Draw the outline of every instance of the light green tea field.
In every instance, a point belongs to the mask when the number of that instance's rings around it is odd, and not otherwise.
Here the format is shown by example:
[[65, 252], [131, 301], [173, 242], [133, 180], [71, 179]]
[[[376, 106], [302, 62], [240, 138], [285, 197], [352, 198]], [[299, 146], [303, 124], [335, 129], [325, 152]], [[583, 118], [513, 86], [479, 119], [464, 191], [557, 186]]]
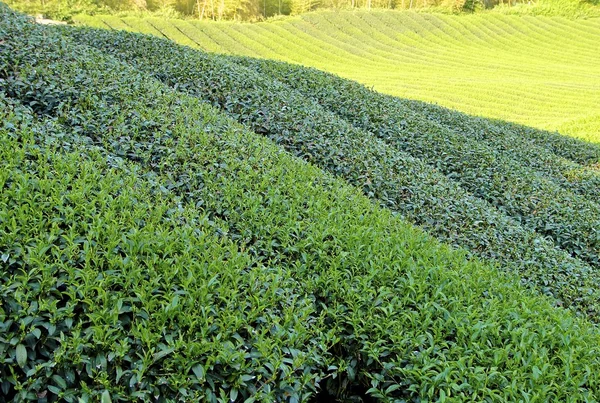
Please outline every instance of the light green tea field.
[[554, 131], [596, 142], [600, 141], [600, 32], [600, 18], [574, 20], [558, 17], [524, 16], [485, 13], [473, 15], [451, 15], [387, 11], [367, 11], [318, 12], [261, 23], [210, 22], [107, 16], [82, 16], [75, 19], [77, 23], [91, 26], [135, 31], [168, 37], [181, 44], [216, 52], [281, 60], [318, 68], [372, 86], [375, 90], [400, 97], [436, 103], [474, 115], [500, 119]]

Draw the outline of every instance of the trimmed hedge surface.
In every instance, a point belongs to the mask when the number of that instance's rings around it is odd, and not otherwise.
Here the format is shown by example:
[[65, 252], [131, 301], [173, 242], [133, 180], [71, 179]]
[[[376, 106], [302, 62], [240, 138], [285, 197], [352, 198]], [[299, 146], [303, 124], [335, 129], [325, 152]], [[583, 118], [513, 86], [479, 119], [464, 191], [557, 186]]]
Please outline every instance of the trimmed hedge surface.
[[[164, 18], [162, 32], [177, 43], [212, 52], [279, 60], [313, 67], [355, 80], [386, 94], [434, 103], [473, 115], [517, 122], [524, 125], [548, 129], [596, 143], [600, 142], [600, 90], [600, 77], [597, 73], [600, 57], [597, 45], [600, 38], [600, 18], [570, 20], [557, 17], [504, 15], [478, 12], [474, 15], [447, 15], [430, 12], [374, 10], [338, 10], [322, 11], [257, 23], [192, 21]], [[149, 18], [94, 15], [74, 17], [74, 23], [102, 28], [123, 29], [164, 36], [149, 24]], [[527, 129], [527, 134], [544, 143], [550, 138], [561, 139], [556, 133]]]
[[7, 400], [126, 401], [306, 401], [322, 390], [345, 401], [370, 396], [382, 401], [593, 400], [600, 387], [600, 337], [596, 327], [521, 287], [517, 280], [441, 244], [371, 202], [347, 184], [295, 158], [196, 99], [166, 87], [143, 72], [71, 41], [57, 30], [40, 27], [0, 5], [0, 70], [1, 88], [0, 165], [0, 277], [0, 365], [2, 397]]
[[[337, 114], [359, 128], [369, 131], [399, 150], [404, 151], [438, 169], [466, 189], [542, 235], [551, 237], [557, 245], [577, 257], [587, 261], [596, 267], [600, 267], [600, 207], [596, 203], [600, 194], [600, 175], [595, 171], [558, 157], [547, 150], [528, 143], [529, 138], [516, 134], [508, 127], [503, 130], [491, 125], [487, 128], [458, 122], [456, 126], [437, 116], [444, 116], [443, 113], [415, 113], [394, 97], [379, 94], [353, 82], [334, 78], [330, 75], [284, 64], [237, 58], [239, 62], [257, 67], [261, 74], [284, 82]], [[567, 154], [575, 144], [584, 150], [600, 150], [597, 146], [566, 138], [563, 143]], [[555, 145], [550, 136], [549, 145]]]
[[[557, 216], [568, 223], [570, 232], [594, 233], [593, 222], [586, 222], [583, 218], [594, 215], [587, 209], [568, 216], [575, 206], [560, 204], [556, 198], [550, 201], [557, 207], [555, 214], [533, 215], [549, 226], [544, 232], [538, 233], [528, 227], [526, 217], [509, 215], [502, 202], [505, 192], [517, 206], [543, 203], [533, 196], [549, 199], [531, 188], [531, 181], [526, 178], [509, 187], [504, 180], [502, 167], [489, 170], [498, 176], [493, 194], [498, 196], [498, 203], [478, 197], [460, 186], [465, 180], [444, 175], [434, 162], [416, 158], [401, 149], [395, 142], [358, 128], [322, 106], [318, 100], [303, 95], [288, 86], [223, 57], [204, 53], [151, 37], [128, 33], [83, 29], [69, 29], [66, 33], [81, 43], [88, 44], [120, 59], [180, 90], [212, 103], [257, 133], [264, 134], [291, 152], [346, 180], [383, 205], [424, 228], [438, 239], [466, 249], [476, 256], [496, 262], [504, 269], [519, 272], [524, 282], [557, 299], [557, 304], [570, 306], [595, 321], [599, 319], [600, 273], [591, 267], [597, 259], [586, 245], [581, 246], [581, 257], [590, 257], [586, 263], [558, 247], [546, 234], [556, 227], [551, 220]], [[560, 188], [531, 170], [534, 180], [577, 203], [593, 209], [598, 206]], [[469, 179], [482, 186], [488, 186], [487, 173], [480, 177], [476, 169], [465, 169]], [[435, 148], [454, 147], [461, 142], [456, 134], [456, 143], [445, 142]], [[445, 160], [456, 161], [454, 157], [444, 152]], [[428, 124], [416, 119], [414, 124]], [[470, 159], [465, 159], [464, 165], [468, 167]], [[560, 238], [564, 245], [570, 240]], [[489, 161], [495, 161], [494, 151]]]

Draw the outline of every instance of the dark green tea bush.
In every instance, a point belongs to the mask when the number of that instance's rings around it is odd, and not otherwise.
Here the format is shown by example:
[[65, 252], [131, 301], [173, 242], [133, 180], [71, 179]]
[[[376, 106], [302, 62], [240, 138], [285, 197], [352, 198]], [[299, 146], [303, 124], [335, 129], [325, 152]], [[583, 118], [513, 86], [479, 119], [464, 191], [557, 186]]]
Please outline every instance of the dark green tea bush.
[[[2, 196], [0, 200], [0, 249], [2, 256], [0, 367], [2, 378], [0, 396], [12, 401], [35, 400], [41, 396], [54, 400], [95, 401], [106, 393], [115, 401], [151, 400], [157, 396], [184, 401], [255, 396], [258, 400], [281, 400], [290, 395], [299, 399], [315, 393], [318, 380], [325, 376], [316, 368], [325, 366], [325, 349], [336, 341], [308, 293], [296, 294], [301, 289], [291, 271], [262, 265], [223, 234], [226, 225], [209, 213], [197, 209], [196, 203], [190, 203], [166, 189], [171, 186], [168, 176], [152, 174], [99, 147], [91, 147], [49, 121], [37, 123], [32, 115], [19, 108], [3, 116], [2, 145]], [[70, 152], [61, 148], [61, 142], [71, 143]]]
[[600, 160], [600, 146], [565, 136], [519, 125], [514, 123], [469, 116], [463, 113], [424, 102], [398, 98], [375, 92], [355, 82], [315, 69], [303, 67], [281, 62], [243, 57], [230, 57], [233, 61], [288, 85], [319, 102], [340, 116], [346, 118], [357, 126], [377, 133], [394, 127], [401, 129], [406, 118], [427, 120], [433, 123], [430, 130], [446, 129], [472, 140], [482, 141], [505, 154], [523, 166], [531, 168], [553, 180], [560, 185], [595, 201], [600, 197], [600, 176], [596, 167]]
[[[236, 58], [244, 64], [257, 66], [262, 75], [281, 80], [358, 127], [373, 133], [391, 145], [416, 157], [438, 169], [466, 189], [542, 235], [551, 237], [559, 247], [599, 268], [600, 266], [600, 208], [596, 202], [600, 194], [600, 174], [555, 156], [545, 149], [522, 142], [528, 138], [498, 128], [495, 134], [485, 128], [457, 123], [449, 129], [447, 121], [440, 125], [432, 113], [423, 114], [412, 111], [394, 97], [378, 94], [350, 81], [339, 79], [331, 79], [331, 75], [308, 72], [303, 68]], [[582, 149], [586, 146], [600, 148], [580, 142]], [[574, 144], [575, 140], [565, 140], [565, 144]], [[579, 196], [580, 191], [588, 198]]]
[[582, 261], [555, 247], [552, 241], [521, 225], [518, 218], [512, 218], [490, 203], [467, 192], [455, 182], [421, 160], [413, 157], [375, 135], [355, 127], [321, 106], [318, 102], [265, 75], [260, 75], [225, 58], [200, 52], [151, 37], [134, 34], [83, 29], [75, 29], [66, 32], [80, 43], [89, 44], [134, 65], [139, 69], [178, 89], [210, 102], [259, 133], [267, 136], [293, 153], [344, 179], [363, 190], [366, 194], [420, 226], [442, 241], [467, 249], [473, 254], [498, 263], [502, 268], [519, 273], [526, 284], [537, 287], [541, 292], [554, 296], [559, 304], [570, 306], [598, 321], [600, 289], [600, 274]]
[[383, 401], [594, 400], [600, 385], [600, 336], [595, 326], [522, 287], [515, 278], [438, 243], [334, 177], [295, 158], [196, 99], [162, 85], [140, 69], [126, 65], [64, 38], [60, 32], [37, 26], [0, 5], [0, 116], [0, 367], [2, 400], [17, 401], [308, 401], [318, 395], [350, 401], [370, 397]]

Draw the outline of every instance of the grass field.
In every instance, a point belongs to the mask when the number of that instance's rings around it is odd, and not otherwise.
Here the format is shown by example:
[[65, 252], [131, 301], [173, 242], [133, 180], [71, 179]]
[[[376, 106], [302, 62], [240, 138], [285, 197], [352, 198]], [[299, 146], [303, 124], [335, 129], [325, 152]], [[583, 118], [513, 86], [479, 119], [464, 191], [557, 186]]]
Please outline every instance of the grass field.
[[443, 108], [389, 96], [328, 73], [284, 63], [206, 53], [149, 35], [67, 26], [41, 26], [0, 4], [0, 401], [132, 402], [136, 401], [281, 402], [557, 401], [592, 402], [600, 400], [600, 173], [600, 145], [515, 124], [472, 117]]
[[490, 13], [471, 15], [442, 15], [393, 11], [345, 12], [319, 12], [281, 20], [254, 24], [108, 17], [75, 17], [77, 23], [97, 27], [122, 29], [169, 37], [181, 44], [216, 52], [281, 60], [319, 68], [365, 84], [387, 94], [435, 103], [471, 114], [511, 121], [563, 133], [596, 142], [600, 142], [600, 18], [572, 20], [558, 17], [515, 16]]

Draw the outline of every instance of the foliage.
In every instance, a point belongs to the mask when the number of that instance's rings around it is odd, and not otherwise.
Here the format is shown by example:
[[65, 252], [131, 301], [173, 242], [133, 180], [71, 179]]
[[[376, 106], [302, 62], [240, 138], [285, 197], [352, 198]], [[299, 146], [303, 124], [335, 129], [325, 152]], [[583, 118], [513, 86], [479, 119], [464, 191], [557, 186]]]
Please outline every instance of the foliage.
[[[516, 279], [442, 245], [371, 202], [354, 189], [313, 166], [290, 156], [266, 139], [242, 127], [199, 100], [160, 83], [136, 65], [121, 62], [70, 40], [66, 30], [38, 26], [0, 5], [0, 111], [3, 120], [0, 129], [0, 277], [0, 349], [1, 397], [6, 400], [89, 401], [306, 401], [322, 389], [340, 399], [376, 398], [383, 401], [594, 400], [600, 387], [600, 335], [596, 327], [523, 288]], [[166, 56], [173, 55], [168, 42], [116, 33], [115, 46], [136, 40], [148, 50], [163, 47]], [[308, 119], [295, 124], [311, 127]], [[215, 80], [225, 72], [212, 71]]]
[[[600, 207], [595, 203], [599, 198], [600, 176], [596, 171], [560, 158], [543, 148], [530, 146], [528, 138], [521, 133], [510, 131], [510, 126], [491, 131], [492, 127], [471, 125], [470, 119], [461, 124], [452, 119], [441, 125], [437, 123], [439, 113], [415, 113], [393, 97], [378, 94], [354, 83], [313, 71], [308, 74], [305, 68], [246, 59], [236, 59], [246, 64], [257, 66], [260, 74], [274, 78], [289, 85], [306, 96], [311, 97], [355, 126], [373, 133], [395, 147], [429, 163], [468, 190], [539, 233], [552, 238], [556, 245], [596, 267], [600, 267], [600, 244], [596, 243], [600, 236], [596, 229], [600, 227]], [[564, 139], [565, 151], [556, 146], [551, 149], [562, 154], [575, 154], [571, 148], [588, 149], [596, 155], [588, 162], [597, 163], [600, 159], [600, 148]], [[588, 197], [584, 199], [571, 191], [573, 190]]]
[[[388, 11], [354, 12], [312, 12], [300, 17], [256, 24], [193, 22], [177, 20], [162, 21], [163, 30], [148, 28], [147, 19], [105, 17], [76, 17], [78, 23], [96, 27], [122, 29], [168, 37], [181, 44], [213, 52], [281, 60], [319, 68], [373, 87], [378, 91], [400, 97], [432, 102], [475, 115], [501, 119], [553, 131], [600, 143], [600, 117], [597, 106], [600, 102], [600, 83], [597, 72], [600, 56], [597, 50], [600, 28], [600, 19], [571, 21], [560, 18], [507, 16], [495, 13], [462, 16]], [[529, 136], [559, 138], [556, 134], [528, 129], [517, 129], [530, 132]]]
[[92, 15], [99, 13], [105, 14], [111, 11], [109, 8], [92, 0], [83, 0], [45, 1], [28, 0], [26, 1], [15, 1], [9, 0], [7, 4], [16, 9], [25, 12], [31, 15], [39, 15], [56, 20], [63, 21], [72, 21], [73, 16], [81, 14]]
[[515, 3], [509, 2], [505, 4], [500, 4], [494, 8], [494, 12], [509, 14], [524, 15], [565, 16], [571, 18], [589, 18], [600, 17], [600, 8], [597, 0], [540, 0], [533, 2], [521, 2]]
[[[210, 102], [258, 133], [264, 134], [293, 153], [346, 180], [380, 203], [425, 229], [439, 239], [468, 250], [473, 254], [496, 262], [503, 268], [520, 273], [525, 283], [557, 298], [560, 304], [566, 304], [597, 321], [600, 277], [593, 267], [597, 267], [593, 247], [585, 249], [595, 238], [586, 239], [584, 235], [594, 231], [596, 204], [545, 178], [534, 168], [520, 167], [518, 162], [507, 157], [484, 141], [476, 141], [436, 126], [436, 124], [406, 110], [386, 111], [381, 109], [389, 100], [377, 101], [377, 95], [351, 83], [315, 81], [316, 88], [306, 90], [311, 96], [304, 96], [281, 82], [288, 73], [279, 74], [273, 69], [260, 73], [241, 66], [252, 62], [207, 54], [150, 37], [105, 31], [68, 29], [77, 42], [93, 46], [124, 61], [174, 87]], [[372, 133], [356, 127], [322, 107], [328, 100], [339, 98], [339, 109], [348, 108], [348, 119], [368, 125], [368, 118], [379, 116], [386, 121]], [[542, 201], [548, 199], [536, 186], [553, 191], [551, 201], [558, 208], [545, 210], [539, 202], [537, 214], [510, 214], [526, 205], [527, 200]], [[564, 230], [574, 235], [579, 227], [583, 234], [577, 248], [568, 249], [573, 239], [562, 238], [558, 222], [564, 223]], [[296, 87], [312, 81], [309, 71], [299, 68], [296, 74], [289, 77]], [[565, 138], [565, 149], [583, 149], [600, 153], [597, 147]], [[461, 150], [456, 144], [466, 144], [470, 154], [458, 160]], [[428, 147], [441, 157], [415, 155]], [[456, 174], [446, 176], [443, 170], [455, 164]], [[414, 131], [406, 130], [392, 137], [399, 124]], [[486, 196], [484, 186], [492, 186], [493, 199]], [[572, 216], [573, 205], [588, 208]], [[337, 85], [347, 90], [343, 95], [331, 89]], [[468, 193], [461, 184], [471, 185], [476, 192]], [[535, 226], [536, 220], [541, 222], [543, 232], [538, 233]], [[513, 168], [523, 175], [513, 180]], [[485, 150], [487, 158], [478, 157], [478, 150]], [[567, 167], [578, 167], [574, 162], [565, 163]], [[438, 139], [438, 131], [449, 139]], [[548, 238], [554, 233], [558, 234], [555, 240]], [[491, 167], [481, 166], [490, 160]], [[593, 184], [580, 186], [593, 189]], [[556, 163], [564, 162], [556, 156]], [[488, 172], [494, 175], [490, 182]]]

